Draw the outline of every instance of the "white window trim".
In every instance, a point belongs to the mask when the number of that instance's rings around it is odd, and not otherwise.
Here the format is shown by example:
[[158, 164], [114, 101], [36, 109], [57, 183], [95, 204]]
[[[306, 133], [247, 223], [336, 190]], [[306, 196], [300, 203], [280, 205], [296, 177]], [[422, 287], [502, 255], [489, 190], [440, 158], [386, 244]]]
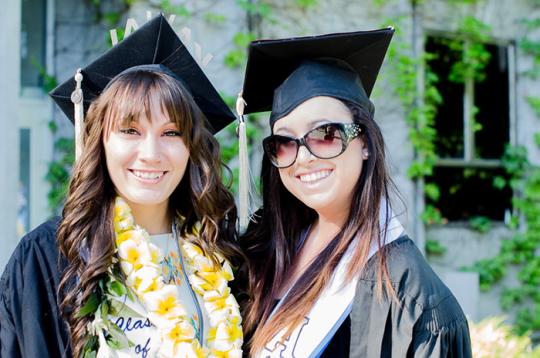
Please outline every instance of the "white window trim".
[[[467, 167], [490, 168], [497, 168], [502, 166], [501, 160], [497, 159], [489, 159], [477, 158], [474, 156], [475, 142], [472, 115], [472, 111], [474, 107], [474, 85], [475, 83], [474, 78], [467, 78], [464, 83], [463, 110], [463, 135], [464, 153], [463, 158], [438, 158], [436, 165], [438, 167]], [[508, 64], [508, 81], [509, 111], [508, 115], [509, 125], [509, 142], [512, 146], [517, 144], [517, 133], [516, 94], [517, 90], [516, 85], [516, 47], [514, 41], [506, 40], [489, 39], [491, 40], [487, 43], [506, 47], [506, 52]], [[452, 35], [439, 32], [427, 32], [427, 37], [442, 37], [451, 38]], [[464, 46], [469, 46], [466, 40]]]
[[[501, 160], [497, 159], [490, 159], [474, 158], [474, 132], [472, 126], [471, 115], [471, 111], [474, 105], [474, 79], [470, 78], [465, 81], [464, 87], [464, 130], [464, 158], [438, 158], [435, 167], [487, 168], [502, 168]], [[498, 39], [491, 38], [488, 43], [507, 47], [508, 74], [509, 118], [509, 141], [510, 145], [518, 145], [517, 123], [517, 58], [515, 41]], [[429, 37], [442, 37], [451, 38], [456, 36], [452, 33], [436, 30], [425, 29], [424, 34], [424, 42]], [[425, 54], [425, 45], [423, 49]], [[425, 194], [421, 197], [425, 198]], [[454, 222], [459, 223], [460, 221]]]
[[[49, 122], [52, 118], [53, 114], [52, 102], [42, 88], [36, 87], [24, 87], [20, 86], [20, 94], [18, 100], [18, 128], [30, 128], [30, 186], [29, 191], [30, 201], [29, 205], [30, 231], [51, 215], [48, 206], [48, 194], [50, 187], [45, 178], [51, 160], [53, 156], [53, 137], [49, 127]], [[46, 47], [45, 66], [47, 73], [53, 73], [54, 53], [54, 20], [55, 0], [46, 0]]]

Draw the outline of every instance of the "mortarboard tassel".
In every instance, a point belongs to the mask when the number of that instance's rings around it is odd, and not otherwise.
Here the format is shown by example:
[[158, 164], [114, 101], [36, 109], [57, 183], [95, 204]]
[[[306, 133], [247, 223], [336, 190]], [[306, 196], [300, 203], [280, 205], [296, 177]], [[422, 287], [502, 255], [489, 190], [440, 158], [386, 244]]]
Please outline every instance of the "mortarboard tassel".
[[240, 231], [246, 229], [249, 222], [250, 208], [250, 184], [249, 161], [247, 146], [246, 124], [244, 118], [244, 108], [246, 104], [242, 96], [242, 91], [238, 95], [236, 103], [236, 113], [237, 111], [239, 121], [237, 130], [237, 134], [239, 138], [239, 219]]
[[75, 157], [77, 161], [80, 157], [82, 152], [83, 145], [82, 140], [82, 134], [84, 130], [84, 111], [83, 92], [81, 87], [83, 76], [80, 67], [75, 74], [74, 79], [76, 83], [76, 87], [71, 96], [71, 100], [74, 105], [74, 114], [75, 136]]

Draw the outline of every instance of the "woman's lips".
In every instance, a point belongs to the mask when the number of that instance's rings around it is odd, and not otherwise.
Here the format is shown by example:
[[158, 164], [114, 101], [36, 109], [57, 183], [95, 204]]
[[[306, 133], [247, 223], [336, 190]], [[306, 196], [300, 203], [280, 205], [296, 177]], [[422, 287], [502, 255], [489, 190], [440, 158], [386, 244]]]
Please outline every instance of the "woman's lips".
[[140, 181], [147, 183], [156, 183], [160, 181], [167, 172], [168, 171], [155, 171], [141, 170], [129, 169], [130, 173], [131, 173]]
[[297, 177], [301, 182], [309, 184], [318, 182], [328, 177], [332, 172], [332, 170], [326, 169], [322, 169], [324, 170], [320, 170], [308, 173], [297, 175]]

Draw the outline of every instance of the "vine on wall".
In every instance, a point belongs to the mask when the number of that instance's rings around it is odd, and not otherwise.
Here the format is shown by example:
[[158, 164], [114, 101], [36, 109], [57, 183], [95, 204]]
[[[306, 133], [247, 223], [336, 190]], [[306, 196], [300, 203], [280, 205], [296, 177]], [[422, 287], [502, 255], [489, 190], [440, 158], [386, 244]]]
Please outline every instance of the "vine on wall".
[[[437, 75], [426, 66], [424, 86], [424, 97], [422, 102], [417, 101], [417, 68], [424, 65], [432, 58], [433, 54], [425, 53], [418, 58], [414, 57], [413, 51], [410, 41], [406, 40], [401, 30], [403, 23], [408, 18], [400, 17], [392, 21], [396, 26], [396, 40], [392, 42], [388, 52], [388, 63], [394, 64], [389, 69], [389, 80], [405, 111], [405, 120], [409, 128], [408, 136], [415, 155], [407, 173], [410, 179], [417, 180], [431, 176], [437, 160], [434, 141], [436, 133], [434, 120], [437, 112], [437, 107], [443, 100], [436, 86], [438, 79]], [[426, 224], [442, 223], [443, 219], [438, 209], [432, 205], [426, 205], [422, 218]], [[437, 184], [427, 184], [424, 189], [426, 196], [435, 201], [439, 198], [440, 193]], [[437, 244], [429, 242], [428, 247], [431, 251], [440, 253]]]
[[[514, 213], [509, 222], [509, 226], [515, 234], [509, 239], [504, 241], [498, 255], [492, 258], [478, 261], [472, 269], [479, 273], [481, 291], [488, 291], [507, 274], [509, 266], [515, 266], [519, 269], [517, 277], [521, 285], [511, 288], [504, 288], [501, 297], [501, 306], [506, 309], [515, 308], [517, 312], [515, 330], [521, 334], [531, 331], [540, 332], [540, 167], [530, 164], [526, 147], [507, 145], [501, 161], [509, 179], [501, 177], [492, 178], [494, 187], [502, 189], [508, 186], [514, 191], [513, 205]], [[392, 22], [398, 24], [397, 41], [393, 42], [388, 55], [392, 68], [393, 86], [406, 112], [406, 121], [410, 129], [409, 137], [417, 158], [409, 167], [408, 175], [413, 180], [430, 178], [437, 159], [434, 142], [436, 133], [434, 123], [437, 107], [444, 100], [437, 91], [436, 86], [438, 78], [429, 68], [429, 62], [436, 54], [425, 53], [419, 58], [414, 58], [408, 41], [400, 38], [399, 26], [405, 18], [401, 17]], [[457, 36], [447, 41], [449, 49], [463, 53], [462, 58], [453, 64], [449, 77], [452, 82], [462, 83], [469, 78], [479, 81], [483, 80], [490, 55], [483, 44], [489, 40], [490, 28], [474, 17], [468, 16], [462, 19]], [[533, 58], [533, 65], [524, 75], [537, 79], [540, 73], [540, 41], [532, 39], [530, 35], [520, 40], [520, 47], [523, 52]], [[416, 67], [425, 64], [425, 97], [423, 103], [416, 100]], [[422, 216], [426, 224], [440, 223], [443, 219], [436, 207], [427, 205]], [[491, 227], [491, 220], [485, 217], [471, 218], [469, 223], [472, 228], [482, 233], [488, 232]], [[444, 247], [434, 240], [426, 240], [426, 251], [431, 254], [438, 255], [444, 254]], [[540, 120], [540, 96], [529, 96], [525, 99]], [[427, 184], [425, 188], [425, 196], [436, 202], [439, 195], [439, 188], [433, 184]], [[540, 18], [535, 18], [522, 21], [530, 33], [540, 28]], [[535, 142], [540, 149], [540, 133], [533, 133]], [[475, 130], [483, 129], [472, 118]], [[453, 2], [469, 3], [472, 1], [454, 0]], [[478, 109], [473, 108], [472, 115], [477, 113]], [[411, 3], [416, 5], [420, 2], [412, 0]], [[381, 6], [384, 1], [375, 0]], [[535, 2], [540, 7], [540, 1]]]
[[[49, 185], [49, 191], [47, 196], [49, 209], [53, 215], [59, 214], [60, 208], [64, 200], [70, 178], [71, 168], [74, 161], [74, 139], [58, 135], [58, 127], [55, 120], [50, 120], [48, 124], [50, 130], [54, 138], [54, 142], [53, 146], [54, 152], [54, 159], [49, 163], [45, 178]], [[40, 71], [44, 81], [43, 90], [47, 93], [54, 89], [57, 85], [57, 79], [53, 76], [46, 73], [44, 70]]]
[[[481, 260], [475, 264], [474, 269], [479, 272], [481, 288], [486, 291], [490, 289], [507, 275], [509, 267], [514, 267], [518, 270], [517, 277], [519, 281], [519, 287], [504, 287], [501, 295], [501, 304], [504, 309], [513, 309], [517, 311], [515, 329], [521, 334], [529, 331], [540, 332], [540, 167], [531, 163], [528, 159], [527, 149], [522, 146], [508, 146], [503, 161], [505, 169], [510, 175], [510, 180], [497, 184], [510, 186], [515, 194], [513, 204], [516, 211], [510, 225], [515, 230], [512, 237], [504, 241], [498, 254], [493, 258]], [[522, 52], [532, 57], [533, 66], [521, 75], [534, 79], [538, 77], [540, 66], [540, 40], [533, 39], [531, 34], [535, 30], [540, 29], [540, 18], [533, 18], [522, 21], [528, 33], [519, 43]], [[527, 96], [525, 99], [539, 120], [540, 118], [540, 96]], [[540, 133], [533, 133], [536, 145], [540, 148]], [[520, 225], [520, 216], [523, 221]]]

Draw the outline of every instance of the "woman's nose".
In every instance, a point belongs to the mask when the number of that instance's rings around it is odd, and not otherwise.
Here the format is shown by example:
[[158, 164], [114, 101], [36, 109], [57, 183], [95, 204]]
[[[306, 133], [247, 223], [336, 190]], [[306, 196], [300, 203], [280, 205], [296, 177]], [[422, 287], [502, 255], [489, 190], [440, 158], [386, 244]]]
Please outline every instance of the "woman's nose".
[[301, 145], [298, 149], [298, 152], [296, 160], [298, 164], [310, 162], [315, 159], [315, 156], [309, 151], [305, 145]]
[[140, 144], [140, 148], [139, 153], [141, 160], [150, 161], [159, 161], [161, 156], [160, 153], [160, 145], [159, 140], [150, 135], [146, 135], [143, 139]]

